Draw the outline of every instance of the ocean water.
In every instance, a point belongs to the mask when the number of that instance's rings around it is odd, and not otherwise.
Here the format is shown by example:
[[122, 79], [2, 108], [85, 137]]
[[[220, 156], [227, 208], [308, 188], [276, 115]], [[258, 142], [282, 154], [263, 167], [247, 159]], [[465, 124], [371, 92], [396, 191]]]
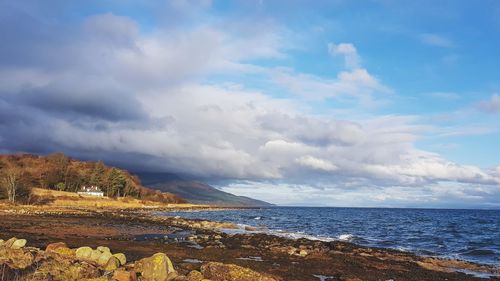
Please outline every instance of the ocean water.
[[258, 232], [264, 232], [294, 238], [302, 237], [327, 241], [340, 240], [366, 246], [388, 248], [411, 252], [421, 255], [458, 259], [500, 266], [500, 210], [462, 210], [440, 209], [396, 209], [374, 208], [330, 208], [296, 207], [275, 207], [271, 208], [211, 211], [169, 212], [161, 213], [165, 215], [209, 220], [232, 222], [240, 225], [243, 229], [235, 231], [243, 232], [244, 226], [258, 227]]

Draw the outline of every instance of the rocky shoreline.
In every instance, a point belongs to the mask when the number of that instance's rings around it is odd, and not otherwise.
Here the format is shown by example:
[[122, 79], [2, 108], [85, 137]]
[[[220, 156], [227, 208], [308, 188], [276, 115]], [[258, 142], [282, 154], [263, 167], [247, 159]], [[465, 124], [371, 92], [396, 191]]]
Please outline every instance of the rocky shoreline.
[[220, 280], [251, 280], [274, 281], [275, 279], [236, 265], [210, 262], [201, 266], [200, 271], [192, 270], [186, 275], [178, 274], [169, 258], [165, 253], [157, 253], [149, 257], [144, 258], [132, 263], [127, 263], [126, 255], [122, 253], [112, 254], [108, 247], [100, 246], [94, 249], [87, 246], [71, 249], [63, 242], [49, 243], [44, 251], [33, 247], [25, 247], [27, 240], [13, 237], [6, 241], [0, 239], [0, 265], [2, 265], [0, 273], [0, 280], [14, 280], [39, 281], [43, 280], [66, 281], [76, 280], [89, 281], [105, 281], [109, 280], [120, 281], [136, 281], [140, 280], [161, 281], [201, 281]]
[[[13, 264], [17, 259], [6, 259], [7, 252], [16, 251], [21, 257], [27, 253], [33, 256], [37, 269], [53, 266], [39, 261], [71, 261], [61, 263], [61, 267], [73, 268], [84, 264], [94, 272], [91, 280], [195, 280], [209, 279], [214, 280], [341, 280], [349, 281], [370, 280], [482, 280], [489, 276], [494, 280], [500, 280], [498, 268], [461, 261], [421, 257], [399, 251], [364, 247], [345, 242], [326, 242], [303, 239], [293, 240], [265, 234], [227, 234], [220, 229], [235, 228], [235, 224], [156, 216], [149, 210], [120, 210], [19, 207], [0, 207], [0, 240], [15, 237], [27, 238], [28, 244], [17, 250], [3, 246], [0, 258], [0, 280], [85, 280], [76, 275], [71, 276], [76, 279], [60, 279], [56, 276], [48, 277], [42, 274], [35, 274], [38, 279], [6, 279], [5, 274], [17, 276], [33, 274], [37, 271], [16, 268]], [[160, 279], [152, 279], [139, 270], [146, 259], [155, 260], [152, 256], [164, 261], [161, 267], [167, 274]], [[100, 263], [91, 258], [99, 255], [96, 251], [108, 253]], [[83, 248], [90, 257], [77, 255], [77, 249]], [[129, 279], [116, 279], [115, 272], [119, 275]], [[125, 263], [113, 253], [125, 258]], [[475, 272], [476, 276], [462, 272]], [[62, 252], [53, 251], [54, 246]], [[60, 272], [72, 271], [68, 269]]]

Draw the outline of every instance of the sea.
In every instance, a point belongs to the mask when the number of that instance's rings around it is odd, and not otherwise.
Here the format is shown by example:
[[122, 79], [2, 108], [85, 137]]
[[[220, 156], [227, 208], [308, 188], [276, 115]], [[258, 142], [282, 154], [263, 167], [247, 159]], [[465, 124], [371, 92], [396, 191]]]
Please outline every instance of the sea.
[[[240, 229], [225, 231], [234, 233], [243, 232], [263, 232], [294, 239], [303, 238], [326, 241], [346, 241], [365, 246], [395, 249], [414, 253], [418, 255], [457, 259], [492, 265], [500, 267], [500, 210], [429, 209], [362, 208], [297, 207], [272, 207], [268, 208], [242, 209], [227, 209], [215, 211], [179, 211], [162, 213], [163, 215], [194, 219], [201, 219], [215, 221], [231, 222], [239, 225]], [[258, 229], [250, 231], [245, 230], [246, 225]]]

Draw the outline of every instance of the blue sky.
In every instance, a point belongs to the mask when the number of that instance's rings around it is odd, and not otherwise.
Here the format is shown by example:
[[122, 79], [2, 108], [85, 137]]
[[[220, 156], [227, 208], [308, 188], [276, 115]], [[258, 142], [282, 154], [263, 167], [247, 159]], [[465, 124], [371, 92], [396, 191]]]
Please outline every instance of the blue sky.
[[498, 208], [500, 204], [500, 71], [500, 4], [496, 1], [210, 1], [52, 1], [50, 5], [36, 1], [1, 1], [0, 92], [0, 149], [4, 152], [48, 153], [59, 150], [84, 159], [100, 159], [135, 170], [174, 172], [208, 181], [227, 191], [287, 205]]

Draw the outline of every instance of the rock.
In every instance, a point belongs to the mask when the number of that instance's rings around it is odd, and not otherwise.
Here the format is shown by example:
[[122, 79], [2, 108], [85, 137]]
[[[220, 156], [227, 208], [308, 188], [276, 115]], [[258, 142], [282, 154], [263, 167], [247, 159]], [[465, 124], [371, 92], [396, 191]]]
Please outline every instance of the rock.
[[2, 239], [0, 239], [0, 246], [3, 246], [5, 243], [6, 242]]
[[99, 246], [98, 248], [97, 246], [97, 250], [103, 253], [106, 252], [111, 253], [110, 249], [107, 247], [103, 246]]
[[56, 252], [54, 251], [62, 247], [68, 248], [66, 243], [62, 242], [55, 242], [57, 243], [52, 243], [48, 244], [45, 251], [48, 252]]
[[75, 254], [75, 250], [71, 249], [67, 247], [60, 247], [56, 249], [53, 252], [57, 253], [61, 255], [68, 256], [74, 256]]
[[269, 277], [263, 275], [257, 272], [247, 268], [242, 267], [232, 264], [225, 264], [217, 262], [210, 262], [205, 264], [201, 266], [201, 271], [204, 277], [209, 278], [214, 281], [276, 281], [276, 279]]
[[124, 270], [118, 270], [114, 271], [112, 278], [113, 281], [132, 281], [132, 278], [131, 273]]
[[300, 250], [299, 255], [299, 256], [304, 257], [308, 255], [308, 252], [305, 250]]
[[6, 241], [5, 240], [4, 246], [8, 248], [10, 248], [17, 239], [16, 237], [13, 237], [11, 238]]
[[145, 258], [140, 260], [135, 263], [134, 271], [138, 273], [142, 276], [143, 280], [154, 281], [166, 281], [169, 273], [175, 272], [172, 263], [168, 257], [163, 253], [156, 253], [151, 257]]
[[187, 276], [187, 280], [190, 281], [199, 281], [203, 280], [203, 274], [200, 272], [196, 270], [194, 270], [190, 272], [189, 273]]
[[[106, 265], [112, 256], [113, 255], [109, 252], [102, 252], [97, 261], [98, 264], [102, 266]], [[119, 262], [119, 260], [115, 258], [118, 262]]]
[[179, 277], [178, 273], [174, 271], [175, 272], [172, 272], [168, 273], [167, 278], [167, 279], [165, 280], [170, 281], [176, 280], [176, 278]]
[[120, 261], [115, 257], [111, 256], [108, 260], [104, 267], [102, 268], [106, 271], [110, 272], [116, 270], [119, 266], [120, 268]]
[[98, 261], [100, 257], [103, 253], [101, 251], [97, 250], [92, 250], [90, 257], [90, 261], [91, 260], [95, 262], [99, 262]]
[[75, 253], [76, 257], [80, 259], [90, 259], [93, 250], [92, 249], [92, 248], [85, 246], [77, 249]]
[[22, 248], [26, 245], [27, 241], [26, 239], [18, 239], [13, 242], [15, 243], [12, 243], [11, 248], [14, 249], [18, 249]]
[[113, 257], [115, 257], [119, 260], [121, 265], [125, 265], [127, 260], [126, 259], [126, 258], [125, 254], [121, 253], [116, 253], [118, 254], [113, 254]]

